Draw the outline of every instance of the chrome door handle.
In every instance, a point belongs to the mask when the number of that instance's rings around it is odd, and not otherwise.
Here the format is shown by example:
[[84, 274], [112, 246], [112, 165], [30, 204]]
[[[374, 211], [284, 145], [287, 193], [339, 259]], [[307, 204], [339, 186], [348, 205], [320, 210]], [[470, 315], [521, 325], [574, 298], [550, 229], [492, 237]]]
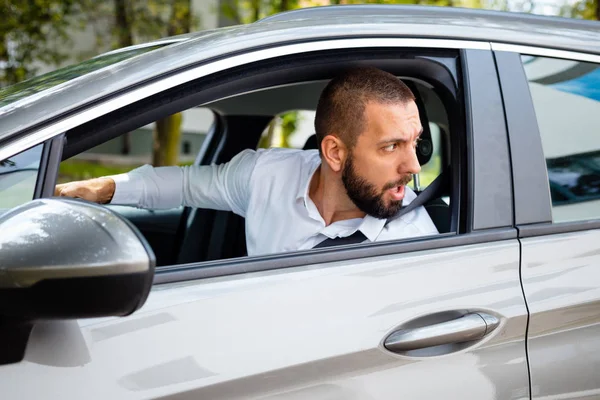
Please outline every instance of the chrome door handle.
[[478, 340], [482, 338], [494, 330], [499, 324], [499, 319], [491, 315], [482, 312], [466, 314], [457, 319], [449, 321], [412, 329], [401, 329], [393, 333], [385, 340], [384, 345], [388, 350], [396, 352], [403, 352], [448, 344], [461, 343]]

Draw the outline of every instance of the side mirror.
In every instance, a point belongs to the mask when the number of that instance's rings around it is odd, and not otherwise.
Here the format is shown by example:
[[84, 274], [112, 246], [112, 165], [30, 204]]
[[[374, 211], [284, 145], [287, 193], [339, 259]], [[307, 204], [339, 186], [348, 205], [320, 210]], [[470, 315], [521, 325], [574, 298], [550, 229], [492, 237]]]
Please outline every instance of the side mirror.
[[[136, 228], [126, 220], [105, 207], [75, 199], [53, 198], [35, 200], [13, 209], [0, 216], [0, 340], [15, 338], [22, 341], [24, 332], [27, 338], [33, 321], [47, 319], [74, 319], [79, 318], [128, 315], [141, 307], [146, 300], [152, 284], [155, 265], [155, 257], [150, 247]], [[5, 359], [0, 359], [0, 364], [7, 363]]]

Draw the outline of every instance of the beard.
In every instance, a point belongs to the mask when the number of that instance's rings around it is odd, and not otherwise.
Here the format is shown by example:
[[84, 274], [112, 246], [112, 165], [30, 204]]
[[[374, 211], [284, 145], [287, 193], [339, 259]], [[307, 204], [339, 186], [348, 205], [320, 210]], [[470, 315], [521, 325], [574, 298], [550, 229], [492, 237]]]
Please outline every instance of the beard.
[[349, 197], [356, 206], [362, 211], [369, 215], [379, 219], [386, 219], [395, 215], [402, 208], [402, 200], [392, 200], [389, 205], [386, 205], [383, 196], [387, 190], [400, 186], [404, 186], [412, 180], [412, 176], [409, 175], [398, 181], [386, 184], [382, 190], [378, 190], [375, 186], [359, 175], [356, 171], [352, 154], [350, 152], [342, 171], [342, 181]]

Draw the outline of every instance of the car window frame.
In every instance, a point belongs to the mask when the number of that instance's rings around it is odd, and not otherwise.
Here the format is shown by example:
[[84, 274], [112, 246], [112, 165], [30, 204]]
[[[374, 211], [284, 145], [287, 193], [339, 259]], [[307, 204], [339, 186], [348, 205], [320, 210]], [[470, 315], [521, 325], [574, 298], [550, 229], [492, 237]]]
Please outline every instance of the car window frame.
[[[214, 103], [221, 99], [260, 89], [274, 84], [272, 75], [279, 75], [278, 84], [286, 83], [292, 77], [290, 82], [296, 82], [295, 74], [289, 72], [291, 58], [280, 57], [274, 65], [272, 60], [265, 64], [255, 63], [243, 70], [232, 68], [227, 73], [232, 76], [220, 75], [218, 80], [211, 77], [204, 80], [196, 80], [126, 107], [106, 116], [104, 121], [100, 118], [84, 123], [69, 132], [68, 147], [65, 151], [66, 158], [74, 155], [73, 148], [79, 148], [78, 153], [96, 144], [81, 145], [81, 137], [100, 143], [130, 130], [149, 123], [162, 116], [166, 116], [192, 106]], [[421, 75], [424, 68], [429, 71], [431, 80], [439, 87], [440, 93], [456, 102], [461, 93], [454, 89], [457, 82], [463, 79], [457, 76], [460, 67], [455, 59], [460, 55], [457, 49], [405, 49], [401, 47], [386, 50], [392, 61], [396, 59], [398, 51], [410, 52], [411, 68], [415, 75]], [[460, 216], [464, 211], [459, 208], [461, 198], [459, 184], [466, 181], [460, 179], [463, 169], [455, 168], [452, 191], [457, 194], [451, 198], [452, 215]], [[463, 112], [460, 105], [454, 114], [457, 126], [454, 131], [463, 133], [464, 125], [461, 116]], [[372, 50], [352, 49], [366, 59], [383, 57], [378, 53], [374, 55]], [[323, 53], [316, 53], [312, 57], [316, 65], [323, 66]], [[453, 146], [466, 148], [465, 137], [457, 134], [461, 141], [452, 141]], [[248, 78], [252, 69], [259, 72], [256, 77]], [[302, 56], [295, 59], [305, 62], [308, 56], [301, 52]], [[334, 62], [346, 62], [346, 57], [341, 58], [337, 55]], [[417, 58], [418, 68], [413, 57], [418, 54], [422, 56]], [[228, 161], [219, 155], [220, 162]], [[451, 231], [457, 231], [459, 225], [455, 228], [451, 226]], [[106, 137], [106, 131], [110, 131], [110, 137]], [[495, 70], [490, 72], [495, 76]], [[451, 223], [455, 223], [454, 216]]]
[[[493, 180], [504, 181], [509, 175], [507, 134], [503, 122], [503, 113], [498, 81], [493, 81], [496, 71], [489, 43], [476, 42], [465, 49], [462, 42], [433, 39], [415, 41], [394, 39], [394, 48], [403, 48], [416, 43], [421, 45], [423, 49], [437, 48], [443, 43], [442, 49], [450, 48], [461, 52], [461, 75], [465, 82], [464, 91], [458, 91], [466, 96], [466, 104], [485, 104], [489, 100], [501, 108], [481, 106], [473, 108], [474, 112], [467, 111], [465, 141], [470, 140], [474, 147], [453, 171], [453, 181], [458, 182], [463, 171], [468, 171], [468, 178], [464, 179], [463, 186], [468, 193], [461, 196], [455, 203], [468, 217], [468, 226], [464, 234], [457, 235], [453, 233], [386, 242], [380, 242], [280, 254], [266, 256], [204, 262], [162, 268], [155, 277], [155, 283], [160, 283], [214, 276], [230, 275], [242, 272], [257, 271], [385, 255], [506, 240], [516, 238], [516, 231], [513, 226], [512, 199], [508, 201], [503, 213], [495, 213], [486, 206], [487, 200], [496, 196], [513, 196], [509, 181], [499, 185]], [[55, 128], [63, 132], [65, 127], [76, 127], [82, 124], [83, 116], [96, 115], [84, 109], [81, 113], [41, 129], [37, 133], [38, 140], [44, 138]], [[123, 101], [130, 105], [136, 97], [127, 93], [91, 108], [98, 110], [99, 106], [102, 115], [106, 114], [119, 104], [124, 108]], [[496, 154], [498, 144], [506, 147], [506, 159], [502, 162], [503, 156], [491, 158], [502, 161], [500, 166], [489, 162], [490, 154]], [[31, 134], [24, 137], [20, 143], [29, 143], [33, 140]], [[478, 176], [473, 174], [476, 169], [485, 170], [487, 174]], [[166, 84], [162, 81], [155, 83], [160, 88], [176, 86]], [[357, 44], [365, 42], [361, 39], [347, 39]], [[498, 90], [482, 90], [491, 84]], [[474, 203], [478, 205], [477, 215], [473, 215]], [[187, 82], [198, 76], [187, 74]], [[173, 78], [167, 76], [163, 80], [173, 82]], [[381, 39], [371, 42], [374, 47]], [[270, 49], [279, 54], [280, 48]], [[213, 66], [206, 71], [214, 71]], [[460, 147], [460, 142], [452, 144]], [[314, 49], [303, 47], [306, 51]], [[110, 103], [118, 100], [117, 104]]]
[[528, 81], [520, 55], [528, 55], [596, 63], [600, 65], [600, 55], [528, 46], [492, 43], [492, 47], [497, 64], [506, 116], [511, 154], [512, 177], [514, 186], [515, 216], [515, 224], [522, 238], [588, 230], [600, 228], [600, 218], [579, 221], [553, 222], [551, 192], [546, 163], [542, 145], [542, 140]]

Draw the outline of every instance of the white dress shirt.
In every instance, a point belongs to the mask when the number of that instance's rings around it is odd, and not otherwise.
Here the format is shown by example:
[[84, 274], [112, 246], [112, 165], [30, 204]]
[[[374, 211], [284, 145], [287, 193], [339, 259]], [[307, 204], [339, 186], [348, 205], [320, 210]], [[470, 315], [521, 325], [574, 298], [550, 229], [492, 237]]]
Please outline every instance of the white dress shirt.
[[[321, 160], [317, 150], [263, 149], [257, 151], [246, 150], [238, 154], [229, 162], [221, 165], [154, 168], [146, 164], [126, 174], [112, 176], [116, 183], [116, 188], [111, 204], [131, 205], [144, 208], [174, 208], [182, 205], [192, 207], [231, 211], [245, 218], [247, 249], [249, 255], [256, 255], [309, 249], [328, 238], [349, 236], [359, 230], [371, 241], [382, 241], [437, 234], [437, 230], [425, 209], [421, 206], [386, 225], [386, 220], [368, 216], [335, 222], [327, 226], [308, 193], [309, 183]], [[409, 204], [417, 195], [407, 186], [403, 205]]]

